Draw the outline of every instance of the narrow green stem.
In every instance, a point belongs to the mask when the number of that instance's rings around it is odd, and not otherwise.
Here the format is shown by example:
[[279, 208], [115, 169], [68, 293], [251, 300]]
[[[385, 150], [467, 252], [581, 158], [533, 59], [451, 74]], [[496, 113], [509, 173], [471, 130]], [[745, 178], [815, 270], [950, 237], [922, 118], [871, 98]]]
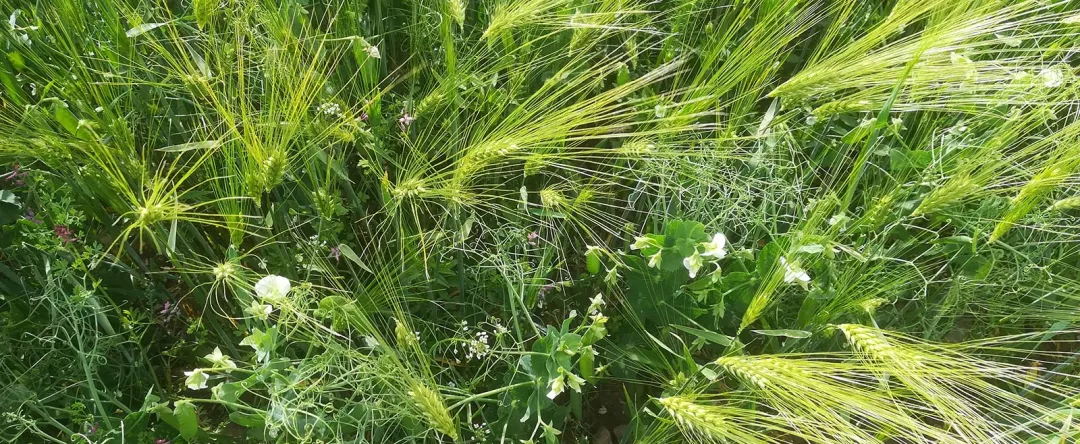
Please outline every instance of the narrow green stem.
[[450, 406], [449, 409], [453, 410], [475, 400], [514, 389], [522, 386], [534, 384], [533, 380], [502, 387], [470, 396], [465, 398]]

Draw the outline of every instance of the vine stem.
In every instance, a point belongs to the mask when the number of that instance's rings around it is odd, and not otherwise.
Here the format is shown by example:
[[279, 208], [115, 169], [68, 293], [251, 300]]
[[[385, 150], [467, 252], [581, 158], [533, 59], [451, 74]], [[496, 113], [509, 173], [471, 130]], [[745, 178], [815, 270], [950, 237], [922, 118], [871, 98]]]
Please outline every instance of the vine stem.
[[527, 385], [534, 384], [532, 380], [519, 383], [472, 395], [463, 399], [452, 405], [448, 408], [451, 410], [458, 408], [474, 400], [507, 391]]

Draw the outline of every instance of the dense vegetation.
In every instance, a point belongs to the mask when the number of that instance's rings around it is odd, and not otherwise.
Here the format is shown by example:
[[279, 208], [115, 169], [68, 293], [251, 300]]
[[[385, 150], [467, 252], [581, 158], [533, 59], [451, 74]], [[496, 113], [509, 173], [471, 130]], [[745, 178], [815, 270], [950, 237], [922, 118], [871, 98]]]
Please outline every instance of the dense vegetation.
[[249, 442], [750, 443], [1063, 443], [1080, 439], [1077, 325], [1080, 311], [1080, 2], [1042, 0], [0, 0], [0, 182], [0, 438], [8, 442], [139, 443]]

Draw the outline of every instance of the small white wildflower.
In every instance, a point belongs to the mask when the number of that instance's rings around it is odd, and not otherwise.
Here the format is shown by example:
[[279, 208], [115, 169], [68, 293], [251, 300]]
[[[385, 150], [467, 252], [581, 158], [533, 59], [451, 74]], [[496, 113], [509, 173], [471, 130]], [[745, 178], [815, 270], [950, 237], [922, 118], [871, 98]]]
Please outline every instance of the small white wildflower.
[[[546, 396], [550, 399], [554, 399], [565, 390], [565, 376], [560, 372], [559, 376], [552, 380], [549, 384], [550, 390]], [[558, 369], [561, 370], [561, 367]]]
[[683, 259], [683, 265], [688, 270], [690, 279], [695, 278], [703, 263], [702, 255], [695, 251], [692, 255], [687, 257]]
[[184, 384], [191, 390], [207, 389], [207, 382], [209, 378], [204, 369], [200, 368], [197, 368], [192, 371], [183, 372], [187, 377]]
[[811, 280], [809, 275], [796, 263], [789, 263], [784, 257], [780, 257], [780, 264], [785, 268], [784, 281], [786, 283], [797, 283], [805, 288], [807, 283]]
[[654, 268], [659, 268], [662, 258], [662, 251], [658, 251], [657, 253], [651, 256], [649, 261], [648, 266]]
[[278, 301], [282, 300], [287, 296], [291, 289], [291, 283], [287, 278], [275, 275], [269, 275], [264, 277], [257, 282], [254, 288], [257, 296], [261, 299], [272, 301]]
[[597, 309], [602, 306], [606, 305], [606, 304], [601, 293], [597, 293], [594, 297], [590, 299], [590, 313], [593, 313]]
[[363, 337], [365, 345], [366, 346], [372, 348], [378, 347], [381, 344], [372, 336], [368, 335]]
[[666, 109], [663, 105], [657, 104], [654, 108], [654, 113], [657, 118], [664, 118], [666, 115]]
[[239, 344], [242, 346], [250, 346], [255, 350], [257, 362], [267, 362], [270, 356], [270, 351], [267, 347], [270, 338], [269, 337], [268, 333], [256, 328], [254, 328], [252, 334], [244, 338]]
[[972, 62], [968, 57], [962, 54], [954, 52], [950, 52], [950, 62], [953, 64], [971, 64]]
[[701, 245], [704, 247], [705, 251], [701, 253], [701, 256], [712, 257], [719, 259], [723, 258], [727, 255], [726, 248], [727, 239], [725, 235], [721, 233], [716, 233], [710, 242], [704, 243]]
[[215, 369], [221, 368], [224, 369], [229, 370], [237, 368], [236, 364], [226, 355], [223, 355], [219, 347], [215, 347], [214, 351], [203, 358], [205, 359], [213, 364]]
[[604, 282], [610, 286], [616, 285], [619, 276], [618, 273], [618, 267], [617, 265], [609, 269], [608, 269], [604, 278]]
[[635, 242], [629, 247], [633, 250], [637, 250], [651, 246], [658, 246], [656, 240], [652, 238], [643, 236], [644, 237], [635, 237]]
[[257, 301], [253, 299], [250, 306], [244, 312], [258, 319], [264, 321], [268, 319], [273, 310], [273, 306], [268, 304], [261, 304]]
[[1051, 68], [1046, 68], [1040, 71], [1039, 76], [1042, 78], [1044, 86], [1048, 88], [1053, 88], [1063, 85], [1064, 77], [1060, 69], [1056, 67]]
[[580, 393], [582, 385], [586, 382], [584, 379], [572, 373], [573, 372], [564, 371], [562, 367], [559, 367], [558, 370], [559, 373], [566, 376], [566, 381], [569, 386], [576, 392]]
[[379, 49], [374, 45], [370, 45], [365, 48], [364, 49], [367, 54], [372, 58], [376, 59], [380, 59], [381, 57]]

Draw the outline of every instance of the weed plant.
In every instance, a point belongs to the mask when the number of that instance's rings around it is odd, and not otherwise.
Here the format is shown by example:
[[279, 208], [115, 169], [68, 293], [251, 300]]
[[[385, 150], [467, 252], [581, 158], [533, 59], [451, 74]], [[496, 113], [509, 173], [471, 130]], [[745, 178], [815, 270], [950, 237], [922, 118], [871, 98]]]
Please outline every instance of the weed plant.
[[0, 230], [0, 439], [14, 443], [420, 443], [1062, 443], [1078, 441], [1080, 325], [1080, 1], [1064, 0], [0, 0]]

